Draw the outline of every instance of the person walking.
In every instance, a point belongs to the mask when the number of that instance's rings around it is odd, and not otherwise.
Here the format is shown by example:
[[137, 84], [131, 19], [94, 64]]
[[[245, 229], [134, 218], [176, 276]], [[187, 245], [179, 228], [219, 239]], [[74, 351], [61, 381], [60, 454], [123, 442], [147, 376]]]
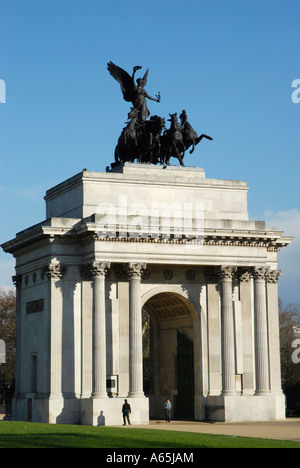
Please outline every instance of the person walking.
[[166, 422], [169, 422], [170, 424], [171, 414], [172, 405], [171, 403], [169, 398], [168, 398], [165, 403], [164, 406], [166, 413]]
[[131, 425], [129, 416], [131, 412], [131, 408], [129, 402], [128, 404], [127, 399], [125, 399], [122, 407], [123, 419], [123, 425], [126, 425], [126, 418], [129, 426], [130, 425]]

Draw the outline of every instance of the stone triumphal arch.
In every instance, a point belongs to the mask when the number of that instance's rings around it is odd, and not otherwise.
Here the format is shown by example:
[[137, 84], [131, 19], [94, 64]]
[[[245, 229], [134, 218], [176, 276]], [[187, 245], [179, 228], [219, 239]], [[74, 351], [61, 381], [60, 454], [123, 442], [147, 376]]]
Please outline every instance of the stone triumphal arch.
[[[247, 183], [240, 181], [207, 179], [203, 170], [198, 168], [166, 167], [127, 163], [105, 173], [83, 171], [46, 192], [46, 220], [19, 233], [1, 247], [16, 258], [17, 324], [16, 388], [13, 403], [13, 419], [58, 423], [109, 425], [122, 423], [121, 407], [125, 398], [131, 403], [133, 423], [147, 423], [150, 417], [164, 418], [163, 403], [168, 396], [173, 404], [173, 417], [199, 420], [239, 421], [281, 419], [285, 416], [284, 396], [281, 389], [277, 284], [279, 277], [277, 252], [292, 241], [275, 228], [266, 226], [265, 221], [249, 221], [247, 209]], [[146, 396], [143, 378], [143, 334], [142, 311], [150, 317], [150, 333], [149, 380]]]

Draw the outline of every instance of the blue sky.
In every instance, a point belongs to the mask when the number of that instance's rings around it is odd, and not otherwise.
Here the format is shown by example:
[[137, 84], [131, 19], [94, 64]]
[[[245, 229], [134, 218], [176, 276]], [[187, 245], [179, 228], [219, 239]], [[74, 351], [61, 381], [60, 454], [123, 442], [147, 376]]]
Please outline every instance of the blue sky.
[[[6, 83], [6, 103], [0, 103], [0, 213], [1, 217], [0, 244], [13, 238], [17, 232], [45, 219], [44, 195], [46, 190], [86, 168], [92, 171], [103, 171], [113, 160], [114, 147], [127, 116], [128, 104], [123, 100], [118, 85], [108, 73], [105, 65], [111, 60], [131, 73], [133, 65], [143, 65], [143, 71], [149, 68], [147, 91], [151, 95], [161, 92], [161, 103], [149, 102], [150, 113], [163, 116], [186, 109], [191, 123], [198, 133], [207, 133], [214, 138], [213, 142], [203, 141], [192, 156], [186, 155], [185, 165], [203, 167], [208, 178], [246, 180], [249, 186], [248, 207], [250, 219], [264, 220], [296, 238], [293, 244], [278, 255], [283, 274], [279, 284], [280, 295], [284, 302], [300, 303], [300, 276], [298, 269], [300, 250], [300, 205], [299, 188], [300, 150], [299, 139], [300, 105], [292, 101], [292, 82], [300, 77], [299, 56], [300, 30], [299, 26], [300, 4], [298, 0], [129, 0], [0, 0], [0, 78]], [[13, 257], [0, 251], [0, 286], [9, 287], [14, 269]]]

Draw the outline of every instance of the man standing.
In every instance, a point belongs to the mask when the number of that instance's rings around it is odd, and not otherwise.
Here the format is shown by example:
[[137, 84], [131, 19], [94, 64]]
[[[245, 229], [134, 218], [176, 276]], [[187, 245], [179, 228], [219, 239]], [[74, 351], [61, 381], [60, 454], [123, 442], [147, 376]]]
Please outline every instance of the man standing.
[[131, 408], [128, 402], [127, 403], [127, 399], [125, 399], [124, 402], [122, 409], [123, 417], [123, 425], [126, 425], [126, 418], [129, 426], [130, 424], [131, 426], [129, 415], [131, 412]]
[[169, 399], [169, 398], [165, 401], [164, 407], [166, 411], [166, 422], [169, 422], [170, 424], [171, 414], [172, 405], [171, 403]]

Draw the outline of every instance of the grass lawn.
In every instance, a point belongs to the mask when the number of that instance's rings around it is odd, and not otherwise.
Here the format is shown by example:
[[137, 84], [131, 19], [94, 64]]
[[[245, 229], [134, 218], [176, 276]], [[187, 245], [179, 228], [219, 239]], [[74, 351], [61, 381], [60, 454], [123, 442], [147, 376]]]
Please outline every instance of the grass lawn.
[[210, 435], [197, 433], [144, 429], [105, 427], [45, 424], [21, 422], [0, 421], [0, 448], [171, 448], [181, 449], [186, 448], [192, 449], [199, 448], [300, 448], [300, 443], [289, 441], [284, 441], [215, 435]]

